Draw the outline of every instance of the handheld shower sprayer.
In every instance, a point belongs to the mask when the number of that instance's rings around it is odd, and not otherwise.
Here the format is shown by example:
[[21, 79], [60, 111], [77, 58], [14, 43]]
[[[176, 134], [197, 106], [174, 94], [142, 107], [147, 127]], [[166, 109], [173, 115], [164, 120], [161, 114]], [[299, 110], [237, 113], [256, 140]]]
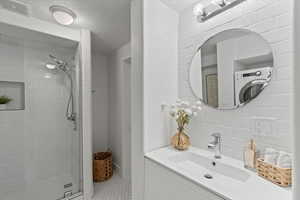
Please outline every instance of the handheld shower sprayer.
[[66, 73], [67, 72], [70, 70], [68, 66], [68, 63], [62, 60], [60, 60], [56, 57], [50, 54], [49, 56], [54, 62], [56, 66], [56, 69], [58, 69]]
[[61, 60], [54, 56], [50, 54], [49, 56], [53, 61], [55, 63], [55, 67], [52, 69], [56, 69], [65, 73], [65, 74], [68, 78], [70, 82], [69, 96], [68, 99], [67, 103], [66, 116], [67, 120], [75, 122], [74, 123], [74, 129], [75, 131], [77, 126], [76, 124], [76, 120], [77, 116], [76, 115], [74, 102], [74, 98], [73, 89], [74, 91], [73, 84], [73, 80], [71, 72], [71, 69], [68, 63], [62, 60]]
[[61, 60], [57, 60], [59, 59], [51, 54], [49, 56], [54, 62], [58, 64], [62, 64], [66, 62], [63, 61]]

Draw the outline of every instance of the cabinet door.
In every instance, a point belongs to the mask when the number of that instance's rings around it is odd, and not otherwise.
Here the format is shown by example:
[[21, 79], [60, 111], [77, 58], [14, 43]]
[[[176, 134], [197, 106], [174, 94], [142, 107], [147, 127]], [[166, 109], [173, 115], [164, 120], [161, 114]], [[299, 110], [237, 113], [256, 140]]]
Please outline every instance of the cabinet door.
[[224, 200], [224, 199], [201, 187], [173, 172], [160, 165], [157, 164], [150, 160], [146, 159], [146, 172], [145, 176], [146, 180], [145, 191], [145, 200]]

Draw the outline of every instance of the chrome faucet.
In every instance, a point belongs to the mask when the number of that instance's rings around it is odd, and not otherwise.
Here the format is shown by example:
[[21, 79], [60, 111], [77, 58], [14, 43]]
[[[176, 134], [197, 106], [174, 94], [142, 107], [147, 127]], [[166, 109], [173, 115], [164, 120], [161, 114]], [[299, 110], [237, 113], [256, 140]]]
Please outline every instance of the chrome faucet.
[[220, 159], [221, 157], [221, 134], [219, 133], [214, 133], [211, 135], [214, 139], [214, 140], [208, 144], [208, 149], [212, 149], [215, 150], [215, 156], [213, 156], [217, 159]]

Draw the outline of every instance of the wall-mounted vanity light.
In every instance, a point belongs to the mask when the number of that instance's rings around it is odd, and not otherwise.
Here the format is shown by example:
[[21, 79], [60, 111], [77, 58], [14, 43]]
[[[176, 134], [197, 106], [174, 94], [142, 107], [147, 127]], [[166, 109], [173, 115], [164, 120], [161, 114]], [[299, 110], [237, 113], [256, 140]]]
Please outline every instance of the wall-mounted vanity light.
[[212, 2], [210, 2], [222, 8], [223, 7], [227, 5], [229, 3], [225, 0], [212, 0]]
[[205, 11], [204, 4], [203, 6], [200, 2], [199, 4], [196, 4], [193, 10], [195, 17], [196, 15], [198, 19], [199, 15], [200, 17], [204, 17], [207, 16], [206, 9]]
[[[247, 0], [212, 0], [208, 5], [204, 6], [204, 5], [200, 3], [195, 5], [194, 10], [193, 10], [196, 17], [199, 22], [203, 22], [223, 12], [224, 11], [229, 9]], [[210, 7], [209, 11], [207, 11], [208, 9]], [[212, 10], [211, 8], [212, 6], [213, 8]]]

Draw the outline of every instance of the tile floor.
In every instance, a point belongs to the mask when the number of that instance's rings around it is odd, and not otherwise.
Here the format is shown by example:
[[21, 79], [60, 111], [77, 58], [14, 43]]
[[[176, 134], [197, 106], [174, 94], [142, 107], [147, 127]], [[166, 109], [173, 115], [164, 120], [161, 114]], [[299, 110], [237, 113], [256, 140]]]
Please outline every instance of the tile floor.
[[94, 195], [95, 193], [93, 200], [131, 200], [130, 183], [129, 185], [128, 181], [123, 180], [119, 175], [115, 173], [113, 177], [109, 180], [105, 182], [99, 183], [95, 183], [95, 188]]

